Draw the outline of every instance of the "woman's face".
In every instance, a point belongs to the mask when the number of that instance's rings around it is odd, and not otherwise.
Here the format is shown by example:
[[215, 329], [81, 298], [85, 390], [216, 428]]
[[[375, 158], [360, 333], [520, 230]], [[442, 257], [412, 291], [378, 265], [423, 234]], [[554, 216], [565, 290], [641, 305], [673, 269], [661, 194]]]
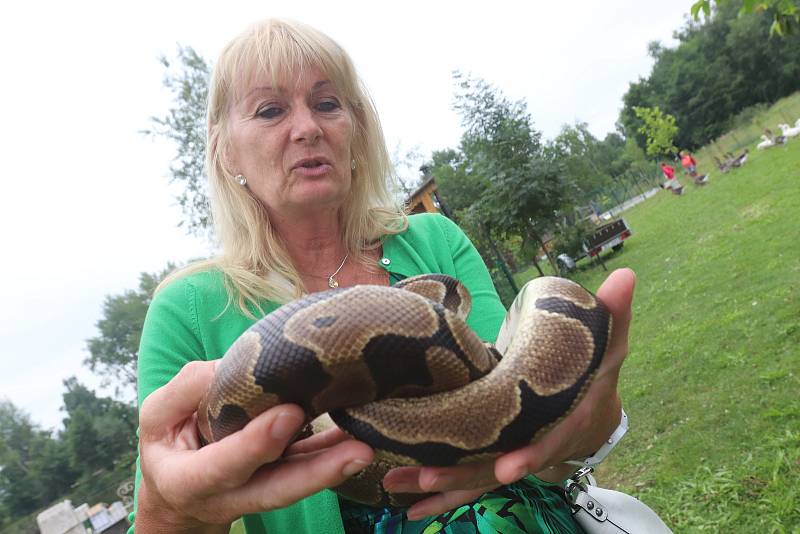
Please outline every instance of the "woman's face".
[[248, 86], [236, 88], [239, 99], [232, 104], [230, 119], [230, 169], [246, 177], [247, 185], [272, 215], [297, 216], [340, 207], [350, 190], [351, 180], [351, 143], [353, 132], [352, 117], [342, 98], [330, 80], [317, 68], [309, 68], [288, 86], [274, 83], [266, 73], [256, 76]]

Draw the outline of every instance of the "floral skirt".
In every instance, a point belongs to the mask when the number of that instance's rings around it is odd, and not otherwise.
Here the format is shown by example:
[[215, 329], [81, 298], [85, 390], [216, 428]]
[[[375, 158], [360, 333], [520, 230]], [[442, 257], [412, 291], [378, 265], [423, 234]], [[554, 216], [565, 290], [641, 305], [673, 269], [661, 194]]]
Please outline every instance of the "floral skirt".
[[563, 490], [560, 485], [543, 482], [535, 477], [527, 477], [515, 483], [487, 492], [475, 501], [443, 514], [411, 522], [405, 516], [404, 509], [374, 508], [340, 499], [340, 505], [345, 531], [349, 534], [430, 534], [436, 533], [455, 534], [493, 533], [512, 534], [534, 533], [549, 534], [582, 534], [580, 527], [573, 521], [571, 511], [564, 498]]

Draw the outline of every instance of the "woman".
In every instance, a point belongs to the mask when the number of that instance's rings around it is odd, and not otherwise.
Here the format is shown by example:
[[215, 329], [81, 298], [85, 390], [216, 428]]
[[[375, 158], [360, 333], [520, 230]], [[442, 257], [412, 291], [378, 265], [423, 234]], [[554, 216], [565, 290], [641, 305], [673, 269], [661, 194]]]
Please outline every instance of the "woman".
[[462, 279], [475, 301], [468, 323], [485, 340], [494, 340], [505, 313], [481, 259], [464, 234], [451, 221], [432, 214], [405, 218], [390, 188], [391, 167], [376, 113], [345, 52], [324, 34], [299, 24], [273, 20], [257, 25], [233, 40], [223, 51], [212, 76], [209, 95], [208, 164], [213, 215], [222, 253], [173, 275], [160, 286], [148, 312], [139, 355], [140, 446], [135, 523], [136, 532], [227, 532], [230, 522], [243, 515], [248, 532], [343, 532], [345, 521], [349, 530], [386, 530], [400, 526], [413, 533], [434, 520], [424, 518], [462, 506], [501, 484], [534, 502], [529, 513], [543, 524], [565, 525], [559, 532], [574, 531], [568, 512], [552, 486], [532, 476], [512, 485], [530, 472], [555, 482], [572, 471], [560, 462], [594, 453], [621, 420], [616, 380], [625, 355], [633, 276], [628, 270], [614, 273], [598, 293], [613, 312], [617, 324], [608, 354], [584, 400], [573, 413], [537, 443], [505, 455], [496, 461], [450, 468], [401, 468], [388, 473], [383, 483], [389, 491], [435, 493], [406, 511], [375, 510], [341, 500], [329, 489], [365, 467], [372, 460], [372, 449], [335, 430], [289, 445], [304, 423], [300, 407], [287, 405], [272, 408], [223, 441], [199, 448], [195, 411], [214, 373], [214, 362], [256, 318], [305, 293], [361, 284], [388, 285], [411, 275], [439, 271]]

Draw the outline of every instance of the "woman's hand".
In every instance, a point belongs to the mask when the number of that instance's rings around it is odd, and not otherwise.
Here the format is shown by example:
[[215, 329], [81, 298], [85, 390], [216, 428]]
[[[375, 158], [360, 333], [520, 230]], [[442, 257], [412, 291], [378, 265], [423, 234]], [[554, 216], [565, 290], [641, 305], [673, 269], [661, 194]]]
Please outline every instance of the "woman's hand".
[[296, 405], [276, 406], [255, 418], [243, 429], [219, 441], [200, 448], [196, 426], [196, 409], [214, 374], [215, 362], [193, 362], [186, 365], [171, 381], [148, 396], [140, 409], [140, 455], [142, 478], [138, 494], [138, 505], [135, 524], [137, 533], [173, 531], [202, 532], [227, 532], [230, 522], [247, 513], [254, 513], [284, 507], [326, 488], [337, 485], [369, 464], [373, 455], [372, 450], [364, 444], [333, 432], [294, 444], [284, 456], [284, 451], [304, 424], [304, 412]]
[[597, 291], [597, 296], [609, 309], [613, 318], [612, 334], [605, 357], [589, 390], [572, 413], [538, 441], [499, 457], [494, 461], [442, 468], [426, 467], [405, 467], [392, 470], [384, 477], [384, 487], [390, 492], [432, 492], [436, 494], [413, 505], [407, 512], [409, 519], [416, 519], [445, 512], [475, 499], [484, 493], [502, 484], [509, 484], [531, 473], [551, 482], [561, 480], [574, 471], [574, 467], [563, 467], [563, 461], [589, 456], [598, 450], [619, 424], [621, 415], [621, 402], [617, 393], [617, 382], [622, 364], [628, 352], [628, 335], [635, 278], [631, 269], [618, 269], [611, 274]]

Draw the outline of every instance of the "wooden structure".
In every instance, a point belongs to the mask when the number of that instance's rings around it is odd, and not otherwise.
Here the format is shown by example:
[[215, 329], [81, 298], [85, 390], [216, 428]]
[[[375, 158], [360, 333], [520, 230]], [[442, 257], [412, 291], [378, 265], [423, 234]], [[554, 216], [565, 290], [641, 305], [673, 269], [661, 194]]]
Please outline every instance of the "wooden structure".
[[[434, 177], [426, 173], [422, 183], [411, 195], [406, 201], [408, 214], [423, 213], [441, 213], [455, 222], [454, 217], [439, 194], [438, 190]], [[485, 226], [481, 224], [480, 226], [486, 234], [486, 239], [496, 257], [496, 264], [502, 271], [505, 275], [508, 281], [514, 296], [518, 293], [519, 289], [505, 260], [494, 242]], [[427, 170], [420, 169], [424, 172]]]
[[409, 214], [420, 213], [441, 213], [452, 219], [452, 215], [447, 208], [439, 194], [435, 180], [433, 176], [426, 176], [421, 185], [411, 195], [407, 200], [407, 209]]

